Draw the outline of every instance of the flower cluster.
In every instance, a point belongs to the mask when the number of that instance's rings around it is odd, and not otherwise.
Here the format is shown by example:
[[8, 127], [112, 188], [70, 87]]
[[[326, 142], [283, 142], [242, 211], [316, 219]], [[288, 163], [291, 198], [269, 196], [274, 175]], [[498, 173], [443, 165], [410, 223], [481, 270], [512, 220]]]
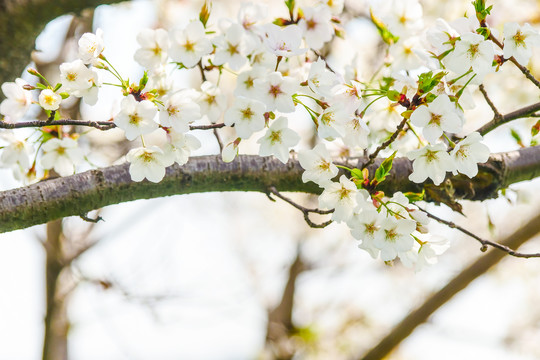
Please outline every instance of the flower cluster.
[[[60, 118], [64, 99], [75, 96], [90, 105], [97, 104], [104, 72], [114, 76], [123, 97], [110, 125], [122, 130], [126, 139], [137, 144], [125, 155], [133, 181], [161, 182], [168, 166], [185, 164], [202, 143], [189, 131], [202, 123], [209, 128], [228, 127], [228, 140], [221, 150], [223, 161], [234, 161], [244, 143], [257, 146], [259, 156], [273, 156], [286, 164], [292, 150], [309, 142], [315, 144], [314, 148], [299, 151], [298, 159], [304, 170], [303, 182], [313, 181], [321, 187], [320, 208], [333, 210], [332, 221], [346, 223], [362, 248], [385, 262], [400, 258], [404, 264], [420, 266], [433, 262], [437, 252], [426, 234], [427, 217], [413, 203], [422, 197], [398, 193], [388, 196], [376, 187], [385, 180], [396, 153], [413, 161], [410, 180], [417, 183], [430, 182], [437, 186], [444, 182], [449, 173], [475, 177], [478, 172], [478, 164], [487, 161], [490, 153], [479, 132], [463, 134], [466, 123], [465, 111], [475, 106], [471, 95], [489, 74], [494, 73], [508, 60], [525, 67], [532, 55], [532, 48], [540, 43], [540, 34], [529, 24], [505, 23], [502, 45], [484, 20], [490, 11], [476, 6], [476, 17], [464, 17], [451, 22], [438, 19], [430, 29], [424, 30], [422, 7], [417, 0], [391, 0], [371, 10], [371, 18], [387, 50], [378, 72], [362, 77], [354, 62], [342, 69], [331, 66], [321, 54], [338, 37], [344, 34], [340, 17], [344, 1], [319, 1], [317, 5], [297, 7], [294, 2], [287, 1], [289, 18], [268, 19], [265, 6], [245, 2], [239, 9], [237, 19], [211, 23], [208, 7], [204, 6], [198, 19], [168, 31], [164, 29], [142, 29], [136, 38], [139, 47], [132, 58], [145, 70], [139, 83], [131, 83], [108, 61], [102, 30], [84, 34], [79, 40], [78, 59], [59, 65], [59, 83], [53, 86], [36, 70], [29, 71], [40, 81], [33, 86], [21, 79], [1, 85], [6, 99], [0, 105], [3, 121], [13, 123], [24, 118], [32, 104], [38, 104], [46, 113], [49, 122]], [[1, 139], [6, 143], [1, 156], [2, 165], [13, 168], [18, 175], [36, 172], [36, 164], [45, 170], [53, 170], [62, 176], [72, 174], [85, 157], [77, 142], [78, 134], [51, 130], [44, 126], [36, 148], [29, 146], [10, 133]], [[385, 154], [394, 151], [375, 173], [334, 163], [329, 149], [341, 149], [345, 155]], [[200, 72], [202, 80], [196, 88], [181, 88], [172, 79], [173, 71]], [[301, 141], [306, 123], [313, 130], [309, 141]], [[30, 158], [36, 151], [40, 154], [32, 165]], [[349, 172], [338, 177], [338, 166]], [[33, 91], [39, 92], [35, 102]]]

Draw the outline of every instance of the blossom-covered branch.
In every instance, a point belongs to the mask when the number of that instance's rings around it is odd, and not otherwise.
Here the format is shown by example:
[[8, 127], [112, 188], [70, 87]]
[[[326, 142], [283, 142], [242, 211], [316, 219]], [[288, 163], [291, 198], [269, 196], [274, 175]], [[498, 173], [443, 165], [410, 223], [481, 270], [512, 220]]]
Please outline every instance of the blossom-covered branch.
[[[296, 192], [317, 193], [322, 192], [315, 184], [302, 182], [303, 169], [298, 161], [290, 160], [286, 165], [274, 158], [242, 155], [233, 162], [223, 163], [218, 156], [204, 156], [191, 158], [189, 162], [183, 166], [176, 165], [169, 167], [163, 181], [156, 185], [148, 181], [136, 182], [131, 180], [128, 164], [114, 166], [98, 170], [93, 170], [70, 176], [51, 179], [21, 188], [0, 192], [0, 231], [5, 232], [47, 222], [53, 219], [69, 216], [76, 216], [95, 209], [121, 202], [181, 194], [217, 191], [255, 191], [266, 193], [271, 185], [283, 192], [292, 191]], [[497, 196], [498, 190], [516, 182], [530, 179], [540, 175], [540, 146], [506, 153], [494, 154], [486, 164], [480, 166], [480, 175], [469, 183], [465, 184], [463, 176], [449, 177], [457, 199], [481, 200]], [[381, 184], [381, 189], [390, 193], [398, 189], [404, 192], [421, 192], [423, 187], [430, 188], [425, 200], [439, 202], [444, 200], [445, 188], [450, 185], [436, 187], [429, 183], [419, 184], [409, 181], [408, 177], [412, 170], [411, 161], [405, 158], [394, 159], [394, 165], [386, 181]], [[383, 159], [378, 159], [369, 169], [374, 171]], [[366, 160], [364, 157], [349, 160], [360, 164]]]

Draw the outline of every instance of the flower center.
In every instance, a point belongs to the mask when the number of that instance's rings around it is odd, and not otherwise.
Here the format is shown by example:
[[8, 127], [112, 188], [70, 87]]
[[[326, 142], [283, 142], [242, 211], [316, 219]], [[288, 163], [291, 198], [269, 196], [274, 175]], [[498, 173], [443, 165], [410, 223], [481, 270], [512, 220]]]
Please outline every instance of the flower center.
[[187, 52], [194, 52], [194, 47], [195, 43], [193, 43], [188, 40], [186, 40], [185, 44], [183, 46]]
[[270, 87], [269, 94], [273, 96], [275, 98], [284, 92], [281, 91], [281, 90], [279, 85], [271, 85]]
[[242, 118], [245, 120], [251, 120], [251, 119], [255, 113], [248, 107], [248, 108], [241, 110]]
[[525, 41], [526, 37], [519, 29], [513, 37], [514, 41], [517, 46], [521, 46], [525, 47]]
[[281, 135], [281, 130], [277, 131], [272, 131], [269, 138], [272, 145], [277, 144], [275, 143], [280, 143], [282, 142]]

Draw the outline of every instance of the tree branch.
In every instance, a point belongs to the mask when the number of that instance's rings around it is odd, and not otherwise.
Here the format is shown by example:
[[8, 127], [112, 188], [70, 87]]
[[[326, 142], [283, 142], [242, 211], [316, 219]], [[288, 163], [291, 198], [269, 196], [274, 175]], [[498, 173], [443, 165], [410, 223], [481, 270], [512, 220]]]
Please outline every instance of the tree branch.
[[[132, 182], [129, 172], [129, 164], [118, 165], [98, 170], [92, 170], [70, 176], [46, 180], [26, 187], [0, 192], [0, 233], [23, 228], [68, 216], [78, 216], [83, 213], [109, 205], [128, 201], [191, 193], [218, 191], [255, 191], [266, 193], [271, 185], [283, 192], [292, 191], [318, 194], [322, 190], [313, 182], [303, 183], [301, 177], [303, 170], [296, 159], [291, 159], [286, 165], [271, 157], [242, 155], [230, 163], [224, 163], [219, 155], [193, 157], [183, 166], [174, 165], [168, 168], [165, 177], [158, 185], [147, 181], [139, 182]], [[439, 186], [434, 186], [430, 181], [423, 184], [417, 184], [409, 181], [408, 177], [412, 171], [412, 162], [406, 158], [394, 159], [392, 170], [385, 181], [377, 188], [391, 195], [397, 191], [410, 192], [421, 192], [424, 187], [429, 188], [426, 194], [426, 201], [439, 202], [444, 201], [444, 195], [448, 193], [448, 188], [452, 189], [452, 199], [482, 200], [498, 196], [498, 190], [520, 181], [532, 179], [540, 175], [540, 145], [506, 153], [492, 154], [488, 163], [479, 165], [479, 174], [472, 180], [463, 175], [450, 176]], [[349, 159], [349, 164], [357, 163], [355, 168], [361, 168], [369, 159], [365, 157]], [[373, 175], [383, 159], [378, 159], [367, 168]]]
[[477, 130], [481, 135], [484, 135], [498, 127], [513, 120], [529, 116], [533, 114], [540, 109], [540, 102], [538, 102], [509, 113], [505, 115], [495, 114], [493, 119], [488, 123], [484, 125]]

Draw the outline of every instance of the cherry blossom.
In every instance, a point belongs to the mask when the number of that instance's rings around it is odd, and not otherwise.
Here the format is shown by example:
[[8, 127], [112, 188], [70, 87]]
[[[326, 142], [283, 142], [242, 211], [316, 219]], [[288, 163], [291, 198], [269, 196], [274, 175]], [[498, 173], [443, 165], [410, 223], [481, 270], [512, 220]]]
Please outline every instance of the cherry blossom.
[[298, 153], [298, 159], [301, 165], [305, 170], [302, 176], [303, 182], [313, 181], [320, 186], [323, 187], [330, 182], [332, 178], [336, 177], [338, 173], [338, 169], [332, 162], [330, 154], [323, 143], [320, 143], [311, 150], [302, 151]]
[[310, 88], [313, 92], [321, 96], [328, 97], [332, 97], [333, 93], [333, 89], [338, 83], [338, 79], [336, 75], [326, 69], [326, 62], [322, 59], [319, 58], [317, 61], [312, 63], [310, 69], [307, 81]]
[[132, 180], [138, 182], [142, 181], [145, 178], [152, 182], [156, 183], [161, 181], [165, 175], [166, 169], [167, 166], [171, 165], [170, 159], [165, 155], [163, 150], [156, 146], [152, 146], [150, 147], [145, 147], [135, 148], [129, 151], [126, 155], [126, 159], [130, 163], [129, 172]]
[[61, 176], [67, 176], [73, 174], [75, 170], [75, 166], [83, 161], [83, 155], [82, 151], [79, 147], [76, 140], [67, 137], [62, 139], [53, 138], [47, 141], [42, 147], [44, 154], [41, 158], [41, 166], [45, 169], [53, 169]]
[[236, 97], [233, 106], [226, 111], [224, 117], [224, 122], [227, 126], [231, 126], [234, 124], [236, 132], [239, 137], [246, 139], [250, 137], [255, 132], [262, 130], [265, 124], [265, 119], [264, 114], [266, 110], [266, 106], [262, 102], [242, 97]]
[[62, 97], [50, 89], [44, 89], [46, 90], [42, 90], [39, 96], [39, 103], [42, 108], [46, 110], [53, 111], [58, 109], [62, 100]]
[[423, 127], [423, 136], [431, 143], [435, 143], [440, 136], [445, 132], [454, 133], [459, 133], [462, 129], [462, 120], [457, 111], [459, 111], [446, 94], [441, 94], [434, 101], [425, 106], [418, 107], [412, 114], [410, 119], [413, 125]]
[[288, 127], [288, 120], [284, 117], [278, 117], [268, 129], [263, 137], [262, 137], [256, 142], [260, 145], [259, 156], [268, 156], [273, 155], [283, 163], [287, 163], [289, 158], [289, 149], [297, 144], [301, 137], [294, 131]]
[[527, 23], [521, 26], [514, 22], [504, 24], [504, 58], [507, 59], [513, 56], [519, 64], [526, 66], [532, 54], [532, 46], [540, 46], [540, 33]]
[[9, 132], [5, 132], [0, 135], [0, 138], [8, 143], [8, 145], [4, 146], [0, 157], [0, 161], [3, 166], [11, 166], [16, 165], [27, 170], [30, 166], [30, 156], [33, 152], [33, 147], [29, 144], [23, 140], [19, 140], [13, 133]]
[[413, 165], [413, 172], [409, 177], [410, 180], [417, 183], [421, 183], [427, 179], [428, 177], [432, 179], [434, 184], [438, 185], [445, 179], [447, 171], [453, 171], [455, 167], [454, 161], [446, 151], [445, 145], [441, 143], [434, 145], [428, 145], [422, 149], [410, 151], [407, 155], [410, 160], [414, 160]]
[[284, 76], [279, 72], [272, 72], [263, 79], [257, 79], [254, 81], [255, 93], [256, 98], [264, 103], [267, 107], [267, 111], [272, 111], [276, 110], [285, 113], [294, 112], [295, 106], [292, 97], [298, 87], [297, 82], [292, 77]]
[[265, 35], [264, 38], [264, 43], [267, 47], [269, 51], [277, 56], [291, 57], [305, 53], [308, 49], [304, 48], [300, 48], [302, 32], [297, 25], [291, 25], [281, 28], [274, 24], [268, 24], [264, 26]]
[[410, 234], [416, 229], [416, 222], [409, 219], [397, 219], [394, 217], [388, 217], [380, 223], [380, 230], [375, 235], [373, 241], [374, 246], [380, 250], [380, 256], [383, 261], [389, 261], [395, 259], [399, 253], [409, 251], [413, 246], [414, 240]]
[[169, 41], [169, 35], [167, 31], [163, 29], [144, 29], [139, 32], [136, 39], [140, 47], [134, 54], [134, 60], [147, 69], [154, 69], [166, 63], [168, 57]]
[[323, 110], [318, 119], [318, 135], [322, 138], [331, 140], [336, 138], [341, 137], [346, 135], [346, 127], [348, 122], [352, 119], [353, 115], [349, 112], [347, 108], [342, 107], [338, 105], [333, 105]]
[[201, 114], [206, 115], [211, 122], [216, 122], [220, 118], [227, 106], [227, 101], [226, 96], [222, 93], [221, 89], [214, 84], [206, 80], [201, 86], [201, 93], [197, 100], [198, 106], [199, 104], [201, 110]]
[[477, 132], [473, 132], [457, 144], [450, 154], [453, 158], [456, 169], [452, 171], [455, 175], [459, 172], [466, 175], [471, 178], [477, 175], [478, 171], [477, 163], [484, 163], [489, 159], [490, 151], [488, 147], [480, 142], [482, 140], [482, 136]]
[[194, 121], [199, 119], [202, 117], [200, 107], [192, 98], [190, 91], [180, 91], [175, 93], [166, 99], [163, 109], [160, 109], [159, 118], [161, 125], [175, 129], [178, 132], [184, 133], [189, 131], [189, 124]]
[[326, 185], [323, 192], [319, 197], [319, 207], [322, 209], [336, 209], [332, 214], [332, 220], [339, 222], [345, 222], [350, 219], [357, 204], [356, 196], [358, 191], [356, 185], [344, 175], [339, 178], [339, 182], [331, 182]]
[[487, 74], [494, 71], [494, 67], [492, 65], [495, 53], [493, 43], [490, 41], [486, 41], [483, 36], [475, 33], [467, 33], [461, 36], [460, 40], [456, 42], [455, 49], [444, 58], [444, 62], [447, 68], [453, 71], [459, 75], [461, 75], [468, 71], [471, 67], [474, 72], [480, 81]]
[[15, 82], [7, 82], [2, 84], [1, 88], [6, 98], [0, 104], [0, 114], [6, 116], [9, 122], [14, 122], [23, 117], [29, 108], [32, 102], [32, 95], [30, 91], [24, 89], [23, 86], [28, 84], [27, 82], [20, 78], [16, 78]]
[[98, 28], [95, 34], [91, 33], [86, 33], [82, 35], [78, 42], [78, 52], [79, 58], [86, 64], [97, 65], [101, 62], [98, 60], [104, 49], [103, 31]]
[[173, 60], [182, 64], [188, 68], [194, 67], [201, 59], [201, 57], [212, 52], [213, 48], [210, 39], [206, 37], [204, 25], [199, 20], [190, 22], [183, 30], [176, 29], [171, 32], [171, 44], [169, 52], [170, 56]]
[[216, 46], [216, 51], [213, 64], [220, 65], [227, 63], [232, 70], [235, 71], [239, 70], [247, 61], [245, 54], [244, 35], [244, 31], [242, 26], [238, 24], [231, 24], [229, 28], [226, 30], [225, 34], [214, 39], [213, 42]]
[[174, 156], [174, 161], [178, 163], [179, 165], [183, 165], [187, 162], [192, 151], [199, 149], [201, 145], [200, 141], [194, 136], [190, 134], [185, 134], [174, 131], [169, 132], [170, 144], [170, 149]]
[[125, 135], [128, 140], [133, 140], [139, 136], [150, 133], [157, 129], [159, 125], [153, 120], [157, 113], [157, 109], [152, 102], [145, 100], [138, 102], [133, 95], [129, 95], [122, 100], [120, 113], [115, 116], [114, 123], [121, 129], [125, 131]]
[[318, 50], [323, 47], [324, 43], [330, 41], [334, 32], [333, 26], [330, 21], [332, 16], [330, 9], [325, 5], [314, 8], [310, 7], [303, 8], [303, 18], [299, 21], [298, 25], [302, 32], [308, 46], [313, 49]]

